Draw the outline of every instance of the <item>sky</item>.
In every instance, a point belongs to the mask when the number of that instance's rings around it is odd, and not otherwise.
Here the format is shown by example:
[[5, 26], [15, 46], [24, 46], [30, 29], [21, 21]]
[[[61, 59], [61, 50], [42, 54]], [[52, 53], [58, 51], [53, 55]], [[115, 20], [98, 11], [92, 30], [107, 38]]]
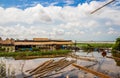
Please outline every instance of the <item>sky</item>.
[[2, 37], [4, 39], [8, 38], [21, 39], [30, 39], [38, 37], [54, 39], [65, 39], [69, 40], [86, 41], [115, 41], [117, 37], [120, 37], [120, 0], [117, 0], [101, 9], [93, 14], [91, 14], [91, 12], [103, 5], [107, 2], [112, 0], [0, 0], [0, 37]]

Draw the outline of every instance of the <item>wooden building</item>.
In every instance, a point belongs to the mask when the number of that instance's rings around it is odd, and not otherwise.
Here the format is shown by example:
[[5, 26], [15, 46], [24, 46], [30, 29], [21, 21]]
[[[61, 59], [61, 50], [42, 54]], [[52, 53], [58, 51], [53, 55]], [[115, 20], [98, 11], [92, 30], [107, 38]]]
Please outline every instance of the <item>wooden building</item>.
[[28, 50], [29, 51], [33, 51], [35, 49], [44, 51], [49, 50], [54, 50], [65, 49], [65, 47], [70, 46], [72, 46], [73, 42], [70, 40], [53, 40], [46, 38], [33, 38], [33, 40], [26, 40], [28, 39], [22, 40], [21, 40], [7, 39], [9, 38], [5, 39], [7, 40], [2, 40], [1, 43], [1, 47], [5, 49], [5, 51], [9, 52], [20, 51], [24, 51]]

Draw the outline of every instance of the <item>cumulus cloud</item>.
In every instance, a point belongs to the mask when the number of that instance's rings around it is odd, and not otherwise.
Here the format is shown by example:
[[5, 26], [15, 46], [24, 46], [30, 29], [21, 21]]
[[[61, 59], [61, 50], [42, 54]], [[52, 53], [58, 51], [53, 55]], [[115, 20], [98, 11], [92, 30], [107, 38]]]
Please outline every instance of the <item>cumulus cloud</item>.
[[[104, 3], [103, 2], [99, 2], [93, 1], [89, 4], [85, 3], [81, 5], [80, 3], [77, 7], [66, 6], [62, 7], [58, 6], [53, 6], [54, 4], [47, 7], [44, 7], [40, 4], [35, 5], [37, 6], [27, 8], [23, 10], [16, 8], [9, 8], [3, 9], [5, 8], [0, 7], [0, 17], [1, 15], [0, 22], [0, 35], [5, 38], [8, 37], [19, 38], [23, 39], [24, 38], [43, 37], [58, 38], [63, 39], [84, 40], [97, 40], [107, 37], [105, 36], [109, 36], [109, 39], [107, 40], [112, 40], [113, 38], [110, 39], [110, 34], [115, 34], [115, 36], [111, 36], [115, 38], [116, 38], [117, 34], [119, 37], [120, 33], [120, 24], [119, 22], [120, 18], [120, 10], [119, 10], [114, 7], [114, 8], [107, 6], [100, 10], [94, 14], [91, 15], [90, 12], [94, 10]], [[67, 0], [68, 4], [70, 0]], [[114, 29], [110, 29], [111, 26]], [[94, 39], [95, 36], [97, 36], [98, 37]]]

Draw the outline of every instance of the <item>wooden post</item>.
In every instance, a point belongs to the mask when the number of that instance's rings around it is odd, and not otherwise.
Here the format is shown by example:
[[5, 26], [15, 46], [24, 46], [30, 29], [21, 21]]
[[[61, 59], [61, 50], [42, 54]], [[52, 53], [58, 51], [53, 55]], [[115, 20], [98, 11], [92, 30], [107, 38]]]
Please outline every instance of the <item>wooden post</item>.
[[88, 72], [100, 77], [101, 78], [111, 78], [111, 77], [102, 73], [92, 70], [82, 66], [75, 64], [71, 64], [74, 66], [78, 68]]

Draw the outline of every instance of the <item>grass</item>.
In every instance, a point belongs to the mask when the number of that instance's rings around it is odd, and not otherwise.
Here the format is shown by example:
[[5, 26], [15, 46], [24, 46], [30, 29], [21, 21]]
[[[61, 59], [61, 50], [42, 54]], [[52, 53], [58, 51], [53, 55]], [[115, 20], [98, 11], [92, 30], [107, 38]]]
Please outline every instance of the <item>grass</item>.
[[108, 43], [78, 43], [75, 45], [86, 52], [91, 51], [93, 51], [97, 49], [108, 48], [113, 48], [111, 47], [115, 44], [110, 43], [112, 44]]
[[31, 52], [26, 51], [24, 52], [0, 52], [0, 57], [10, 57], [19, 58], [23, 58], [31, 56], [41, 57], [45, 57], [49, 56], [47, 57], [52, 56], [50, 57], [57, 56], [62, 56], [67, 54], [71, 52], [70, 50], [54, 50], [56, 51], [52, 51], [40, 52], [41, 51]]
[[103, 43], [77, 43], [77, 47], [83, 48], [88, 46], [88, 44], [95, 48], [110, 48], [114, 45], [113, 44]]

